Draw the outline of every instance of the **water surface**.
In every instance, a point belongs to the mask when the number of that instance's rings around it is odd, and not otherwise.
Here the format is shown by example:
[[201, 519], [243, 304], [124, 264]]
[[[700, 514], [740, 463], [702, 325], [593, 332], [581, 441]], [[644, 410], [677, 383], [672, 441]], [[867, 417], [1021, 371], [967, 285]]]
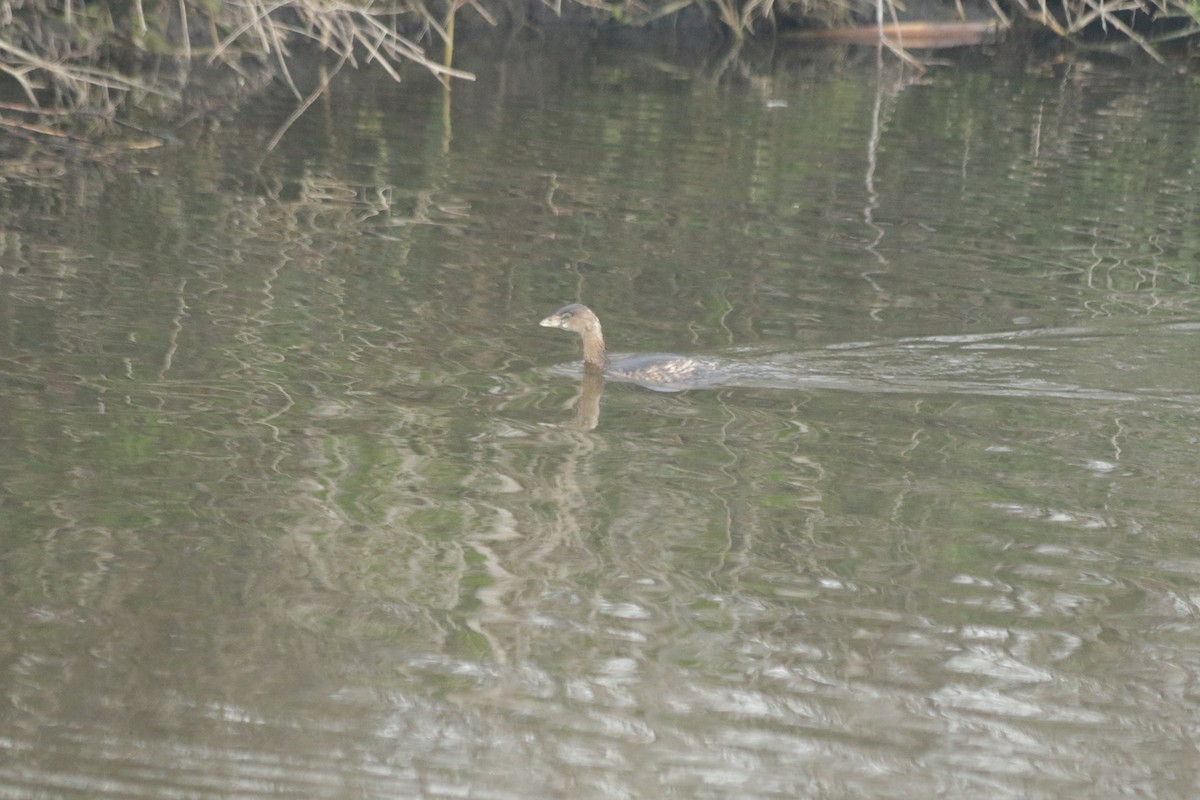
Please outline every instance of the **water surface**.
[[[0, 689], [0, 795], [15, 797], [1182, 797], [1194, 794], [1199, 645], [1196, 451], [1200, 434], [1197, 153], [1200, 116], [1192, 88], [1150, 76], [947, 68], [918, 77], [863, 57], [732, 65], [616, 50], [555, 55], [517, 48], [450, 95], [415, 72], [402, 84], [349, 74], [266, 155], [266, 144], [293, 108], [282, 94], [236, 117], [183, 129], [184, 145], [118, 166], [71, 164], [65, 174], [8, 182], [0, 193], [0, 486]], [[574, 337], [536, 326], [545, 313], [577, 300], [599, 311], [614, 350], [700, 353], [724, 365], [710, 388], [666, 395], [627, 384], [581, 385]]]

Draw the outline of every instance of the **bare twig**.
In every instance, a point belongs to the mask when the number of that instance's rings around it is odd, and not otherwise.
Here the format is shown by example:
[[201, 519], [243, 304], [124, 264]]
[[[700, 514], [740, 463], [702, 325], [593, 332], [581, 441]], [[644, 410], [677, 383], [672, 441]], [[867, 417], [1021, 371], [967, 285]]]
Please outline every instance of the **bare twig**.
[[[164, 96], [173, 96], [174, 93], [117, 72], [103, 69], [85, 64], [78, 64], [50, 61], [0, 38], [0, 52], [4, 52], [23, 63], [23, 72], [39, 70], [61, 79], [68, 84], [85, 84], [108, 88], [114, 88], [126, 90], [135, 89]], [[22, 82], [23, 88], [28, 84]]]
[[349, 51], [345, 51], [337, 65], [328, 73], [320, 84], [293, 112], [277, 131], [268, 144], [266, 149], [266, 153], [273, 151], [287, 131], [327, 89], [333, 79], [345, 65], [349, 57]]
[[1152, 58], [1163, 66], [1168, 66], [1167, 62], [1150, 43], [1119, 18], [1101, 6], [1097, 4], [1095, 0], [1084, 0], [1084, 4], [1093, 8], [1104, 19], [1105, 23], [1111, 25], [1135, 43]]

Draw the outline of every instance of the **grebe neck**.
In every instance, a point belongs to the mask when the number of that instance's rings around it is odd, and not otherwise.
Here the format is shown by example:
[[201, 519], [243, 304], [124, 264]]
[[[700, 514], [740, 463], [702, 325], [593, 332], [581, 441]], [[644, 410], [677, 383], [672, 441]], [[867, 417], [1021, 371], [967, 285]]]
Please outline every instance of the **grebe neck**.
[[584, 365], [605, 369], [609, 363], [606, 353], [605, 344], [600, 326], [598, 322], [582, 333]]

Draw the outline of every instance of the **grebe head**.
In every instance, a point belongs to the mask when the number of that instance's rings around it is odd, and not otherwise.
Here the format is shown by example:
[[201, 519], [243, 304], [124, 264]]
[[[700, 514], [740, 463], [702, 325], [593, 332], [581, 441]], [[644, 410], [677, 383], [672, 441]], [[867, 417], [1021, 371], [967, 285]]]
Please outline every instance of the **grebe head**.
[[571, 304], [561, 308], [549, 316], [540, 321], [540, 326], [573, 331], [581, 335], [600, 331], [600, 323], [595, 314], [587, 307], [581, 304]]

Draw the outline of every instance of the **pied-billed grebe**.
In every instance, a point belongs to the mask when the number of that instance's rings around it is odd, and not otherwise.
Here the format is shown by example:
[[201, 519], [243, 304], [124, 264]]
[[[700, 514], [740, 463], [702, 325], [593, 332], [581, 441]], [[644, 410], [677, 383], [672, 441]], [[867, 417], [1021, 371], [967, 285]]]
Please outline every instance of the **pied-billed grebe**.
[[630, 381], [652, 388], [676, 390], [701, 383], [712, 366], [710, 362], [673, 354], [657, 353], [625, 357], [610, 362], [607, 356], [600, 321], [592, 310], [581, 304], [571, 304], [561, 308], [540, 322], [540, 326], [577, 332], [582, 337], [585, 369], [602, 370], [606, 376]]

